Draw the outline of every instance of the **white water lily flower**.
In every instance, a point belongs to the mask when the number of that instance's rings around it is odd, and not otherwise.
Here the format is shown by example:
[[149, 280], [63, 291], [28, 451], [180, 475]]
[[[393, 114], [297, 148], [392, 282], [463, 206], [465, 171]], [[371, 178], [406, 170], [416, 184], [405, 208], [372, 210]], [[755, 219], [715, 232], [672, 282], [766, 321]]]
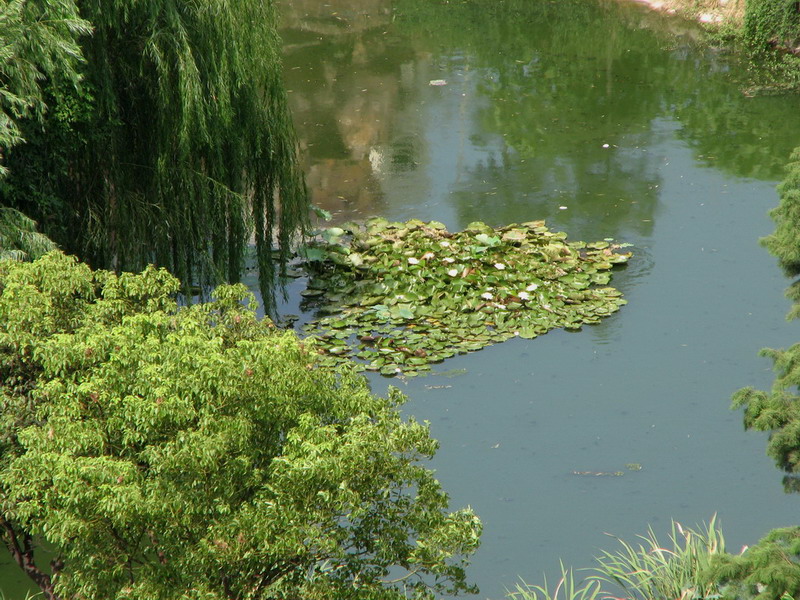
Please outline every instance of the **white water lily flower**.
[[481, 297], [487, 300], [491, 300], [493, 297], [493, 296], [490, 292], [486, 292], [482, 294], [481, 293]]
[[507, 267], [502, 263], [496, 263], [495, 262], [494, 267], [499, 270], [503, 270]]
[[531, 291], [535, 291], [539, 286], [536, 284], [531, 284], [526, 287], [526, 291], [531, 292]]
[[526, 292], [522, 291], [524, 292], [519, 292], [518, 297], [522, 300], [528, 300], [530, 299], [530, 295]]
[[449, 264], [455, 262], [455, 259], [451, 257], [446, 257], [442, 259], [442, 262]]
[[455, 277], [460, 272], [456, 269], [451, 269], [447, 271], [447, 274], [452, 277]]
[[431, 259], [435, 257], [435, 255], [434, 253], [429, 251], [422, 255], [421, 259], [426, 260], [427, 260]]
[[441, 247], [446, 248], [450, 247], [450, 243], [447, 241], [442, 241], [439, 243]]
[[410, 257], [407, 259], [409, 264], [414, 265], [418, 264], [420, 260], [414, 257]]

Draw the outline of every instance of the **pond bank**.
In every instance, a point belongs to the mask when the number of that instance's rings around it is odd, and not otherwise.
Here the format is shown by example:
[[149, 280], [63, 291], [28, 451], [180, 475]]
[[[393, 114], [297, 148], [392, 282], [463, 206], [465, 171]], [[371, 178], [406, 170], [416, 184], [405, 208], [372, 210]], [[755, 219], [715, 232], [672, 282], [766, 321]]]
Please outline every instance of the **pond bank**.
[[702, 23], [712, 25], [728, 25], [737, 28], [742, 25], [745, 9], [745, 0], [626, 0], [642, 3], [655, 10], [677, 15], [696, 20]]

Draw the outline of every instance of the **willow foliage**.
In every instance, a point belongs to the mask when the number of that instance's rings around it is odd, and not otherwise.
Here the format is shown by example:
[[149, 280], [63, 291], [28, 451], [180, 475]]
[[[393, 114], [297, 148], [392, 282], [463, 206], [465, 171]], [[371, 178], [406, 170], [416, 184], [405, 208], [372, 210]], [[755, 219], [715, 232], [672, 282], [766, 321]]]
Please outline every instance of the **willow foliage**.
[[[82, 56], [78, 41], [80, 37], [89, 33], [90, 29], [88, 22], [80, 18], [74, 0], [0, 0], [0, 181], [8, 175], [6, 160], [9, 150], [25, 141], [21, 125], [25, 120], [39, 124], [45, 117], [47, 109], [43, 87], [46, 81], [74, 87], [78, 84]], [[19, 260], [40, 256], [54, 247], [53, 242], [36, 230], [35, 222], [0, 200], [0, 258], [13, 258]]]
[[273, 276], [273, 246], [281, 248], [284, 260], [292, 235], [305, 226], [307, 195], [297, 159], [296, 141], [281, 76], [280, 43], [275, 30], [276, 18], [271, 1], [255, 0], [188, 2], [184, 0], [78, 0], [79, 11], [93, 26], [93, 34], [81, 40], [85, 62], [83, 90], [77, 93], [50, 85], [51, 117], [40, 132], [34, 125], [30, 137], [38, 140], [15, 153], [10, 164], [19, 174], [8, 194], [15, 206], [40, 221], [66, 249], [94, 263], [120, 270], [138, 270], [151, 262], [168, 268], [188, 285], [238, 279], [247, 243], [254, 240], [264, 282]]
[[16, 210], [8, 207], [0, 206], [0, 260], [7, 259], [22, 260], [35, 259], [56, 248], [54, 242], [44, 235], [37, 231], [35, 222]]
[[[46, 109], [41, 86], [44, 79], [67, 80], [75, 84], [79, 77], [77, 68], [82, 58], [77, 38], [89, 32], [89, 23], [79, 17], [74, 0], [1, 0], [0, 5], [0, 150], [5, 152], [11, 147], [23, 141], [18, 121], [29, 117], [41, 119]], [[0, 161], [0, 175], [5, 175], [6, 167]]]

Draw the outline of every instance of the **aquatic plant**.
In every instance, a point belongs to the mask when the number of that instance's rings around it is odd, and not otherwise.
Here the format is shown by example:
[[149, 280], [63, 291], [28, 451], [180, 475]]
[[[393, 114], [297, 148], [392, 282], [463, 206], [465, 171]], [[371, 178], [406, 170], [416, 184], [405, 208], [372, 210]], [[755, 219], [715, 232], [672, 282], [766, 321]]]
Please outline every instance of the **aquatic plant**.
[[669, 548], [660, 543], [652, 529], [644, 536], [639, 536], [643, 542], [637, 546], [617, 538], [623, 548], [616, 552], [603, 551], [598, 558], [597, 575], [591, 576], [592, 580], [619, 586], [632, 598], [652, 600], [688, 600], [719, 597], [716, 583], [708, 579], [707, 573], [714, 557], [725, 553], [724, 538], [714, 515], [706, 527], [699, 531], [682, 527], [679, 522], [672, 521]]
[[449, 233], [442, 223], [413, 220], [401, 223], [375, 217], [362, 224], [350, 223], [322, 231], [316, 241], [302, 249], [303, 269], [311, 276], [303, 296], [318, 309], [318, 317], [303, 328], [316, 343], [324, 365], [334, 366], [350, 356], [360, 359], [361, 367], [388, 375], [414, 375], [429, 368], [432, 363], [515, 337], [532, 339], [554, 328], [576, 329], [616, 312], [625, 302], [620, 291], [608, 286], [613, 265], [625, 263], [632, 255], [610, 239], [592, 243], [566, 242], [566, 233], [550, 231], [541, 220], [494, 229], [480, 222], [471, 223], [463, 232]]
[[509, 593], [508, 597], [515, 600], [594, 600], [599, 597], [604, 598], [600, 582], [595, 580], [586, 581], [576, 584], [574, 577], [573, 570], [565, 568], [562, 562], [561, 567], [562, 575], [554, 590], [550, 592], [546, 579], [543, 586], [527, 584], [523, 579], [516, 587], [514, 591]]
[[[507, 597], [513, 600], [593, 600], [600, 598], [607, 600], [710, 600], [724, 597], [710, 567], [718, 558], [731, 558], [725, 551], [724, 538], [714, 516], [700, 531], [685, 528], [673, 520], [669, 547], [662, 546], [651, 528], [646, 536], [640, 536], [644, 543], [636, 546], [617, 538], [623, 548], [615, 553], [605, 551], [597, 559], [599, 566], [588, 570], [596, 572], [576, 585], [572, 569], [561, 564], [561, 578], [553, 591], [549, 589], [546, 580], [543, 586], [531, 585], [522, 581]], [[625, 594], [622, 598], [612, 595], [611, 591]]]

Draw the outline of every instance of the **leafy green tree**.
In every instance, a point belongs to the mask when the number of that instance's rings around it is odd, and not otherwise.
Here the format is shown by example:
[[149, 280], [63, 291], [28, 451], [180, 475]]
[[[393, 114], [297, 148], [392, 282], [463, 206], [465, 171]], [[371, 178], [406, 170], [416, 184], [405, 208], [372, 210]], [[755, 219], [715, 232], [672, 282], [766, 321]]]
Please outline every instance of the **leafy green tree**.
[[298, 166], [296, 143], [281, 76], [280, 43], [275, 30], [276, 18], [272, 2], [260, 0], [186, 2], [182, 0], [76, 0], [82, 15], [92, 23], [93, 34], [82, 39], [84, 83], [81, 93], [54, 85], [48, 88], [53, 106], [46, 124], [28, 123], [29, 138], [37, 140], [16, 149], [8, 159], [15, 178], [5, 189], [4, 201], [41, 222], [46, 230], [61, 246], [96, 265], [136, 271], [151, 263], [167, 267], [188, 285], [237, 278], [242, 270], [246, 245], [254, 237], [263, 279], [268, 282], [273, 274], [272, 250], [275, 240], [285, 261], [292, 236], [304, 226], [308, 208], [304, 180]]
[[[422, 462], [437, 448], [424, 424], [402, 420], [397, 408], [404, 398], [394, 389], [387, 398], [372, 396], [364, 379], [351, 373], [332, 374], [315, 367], [316, 350], [254, 315], [253, 298], [242, 285], [218, 287], [212, 302], [177, 308], [174, 297], [180, 283], [161, 268], [120, 275], [94, 270], [56, 251], [33, 263], [0, 261], [0, 535], [14, 558], [51, 599], [79, 597], [90, 599], [390, 599], [466, 591], [464, 560], [477, 546], [481, 524], [470, 510], [447, 512], [448, 498]], [[39, 542], [56, 554], [48, 571], [37, 562]]]
[[782, 46], [793, 48], [800, 39], [800, 13], [795, 0], [747, 0], [744, 21], [744, 39], [754, 50], [763, 51], [776, 46]]

